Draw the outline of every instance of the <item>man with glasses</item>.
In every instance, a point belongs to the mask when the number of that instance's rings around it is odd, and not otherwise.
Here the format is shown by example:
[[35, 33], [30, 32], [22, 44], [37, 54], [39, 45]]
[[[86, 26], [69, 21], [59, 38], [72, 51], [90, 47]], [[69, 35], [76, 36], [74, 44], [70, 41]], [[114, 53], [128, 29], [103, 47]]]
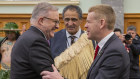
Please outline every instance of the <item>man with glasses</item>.
[[[56, 67], [59, 69], [63, 76], [69, 79], [81, 79], [81, 78], [85, 79], [86, 77], [86, 75], [91, 64], [93, 62], [94, 50], [93, 46], [94, 42], [92, 44], [92, 41], [87, 39], [87, 35], [85, 34], [83, 30], [81, 30], [80, 25], [82, 22], [82, 12], [81, 8], [75, 5], [69, 5], [65, 7], [62, 13], [62, 17], [64, 21], [65, 27], [65, 29], [63, 29], [55, 33], [54, 38], [50, 39], [52, 56], [54, 58]], [[68, 61], [66, 60], [70, 60], [66, 63], [62, 63], [64, 62]], [[74, 67], [69, 67], [72, 65]], [[82, 63], [86, 63], [87, 64], [82, 64]], [[72, 54], [72, 58], [71, 56]], [[66, 73], [65, 71], [66, 69]], [[77, 54], [78, 53], [80, 54]], [[63, 58], [64, 57], [66, 58]], [[60, 65], [62, 66], [59, 66]], [[85, 68], [82, 68], [83, 67]], [[72, 70], [74, 71], [71, 71]]]
[[16, 42], [13, 48], [11, 55], [11, 68], [10, 79], [42, 79], [40, 73], [45, 70], [52, 71], [53, 71], [52, 66], [54, 63], [53, 59], [51, 55], [50, 44], [49, 46], [48, 40], [54, 36], [54, 30], [58, 28], [59, 18], [58, 8], [48, 3], [44, 2], [42, 2], [35, 6], [35, 7], [32, 13], [31, 20], [30, 18], [31, 27], [25, 32], [20, 37]]

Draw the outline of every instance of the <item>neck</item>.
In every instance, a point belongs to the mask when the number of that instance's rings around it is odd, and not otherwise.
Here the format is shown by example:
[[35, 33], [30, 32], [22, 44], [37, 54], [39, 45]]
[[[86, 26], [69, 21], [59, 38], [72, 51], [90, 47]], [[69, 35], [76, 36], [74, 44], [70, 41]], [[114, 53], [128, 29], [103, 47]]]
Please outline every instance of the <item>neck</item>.
[[100, 37], [97, 41], [98, 43], [109, 34], [114, 31], [112, 30], [107, 30], [109, 29], [102, 31], [103, 32], [99, 35]]

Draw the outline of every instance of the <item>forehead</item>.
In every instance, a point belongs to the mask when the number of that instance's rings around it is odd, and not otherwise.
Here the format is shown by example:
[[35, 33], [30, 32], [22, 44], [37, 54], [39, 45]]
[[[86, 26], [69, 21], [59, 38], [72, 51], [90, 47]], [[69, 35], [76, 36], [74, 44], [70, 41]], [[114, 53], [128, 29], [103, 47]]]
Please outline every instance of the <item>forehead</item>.
[[128, 30], [128, 33], [137, 33], [133, 30]]
[[89, 12], [87, 18], [87, 20], [90, 20], [94, 18], [95, 14], [94, 12]]
[[64, 17], [73, 17], [78, 18], [78, 13], [74, 10], [68, 10], [64, 13]]

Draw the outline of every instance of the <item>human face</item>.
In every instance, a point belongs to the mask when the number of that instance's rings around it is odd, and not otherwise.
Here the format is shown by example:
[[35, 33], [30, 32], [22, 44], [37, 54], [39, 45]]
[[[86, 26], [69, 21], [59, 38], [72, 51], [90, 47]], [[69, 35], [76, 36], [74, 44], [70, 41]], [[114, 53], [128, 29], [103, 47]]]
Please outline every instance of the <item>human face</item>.
[[72, 35], [76, 34], [78, 32], [81, 22], [81, 21], [78, 16], [78, 13], [75, 11], [71, 10], [67, 10], [64, 14], [64, 18], [63, 18], [65, 26], [67, 31]]
[[8, 31], [6, 32], [5, 32], [7, 37], [9, 38], [7, 39], [13, 41], [16, 40], [16, 33], [12, 31]]
[[49, 11], [46, 15], [48, 16], [44, 16], [42, 19], [42, 23], [40, 24], [42, 24], [41, 28], [44, 33], [46, 36], [48, 40], [53, 37], [54, 37], [54, 33], [57, 28], [58, 30], [59, 24], [59, 15], [58, 11]]
[[125, 40], [123, 35], [118, 31], [117, 31], [115, 32], [114, 32], [119, 39], [123, 42]]
[[118, 31], [117, 31], [113, 33], [117, 34], [115, 35], [118, 36], [120, 39], [121, 33]]
[[94, 12], [90, 12], [89, 14], [88, 12], [87, 21], [85, 25], [85, 27], [87, 30], [88, 39], [95, 40], [97, 41], [98, 39], [99, 34], [98, 36], [99, 30], [99, 24], [98, 20], [94, 19], [95, 13]]
[[136, 32], [132, 30], [128, 30], [127, 33], [128, 35], [129, 33], [132, 37], [134, 39], [136, 35]]

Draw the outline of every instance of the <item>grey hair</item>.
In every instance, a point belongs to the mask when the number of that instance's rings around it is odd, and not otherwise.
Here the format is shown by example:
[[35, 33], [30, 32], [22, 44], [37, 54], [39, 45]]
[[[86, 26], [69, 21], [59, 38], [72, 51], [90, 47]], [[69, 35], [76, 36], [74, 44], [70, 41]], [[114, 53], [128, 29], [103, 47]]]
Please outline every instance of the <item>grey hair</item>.
[[46, 16], [44, 14], [49, 12], [51, 10], [58, 11], [58, 8], [46, 2], [40, 2], [42, 3], [38, 3], [33, 10], [32, 15], [30, 20], [32, 24], [32, 21], [38, 20], [36, 19], [40, 16]]
[[136, 32], [136, 27], [132, 25], [130, 25], [129, 27], [128, 25], [127, 31], [132, 30]]

